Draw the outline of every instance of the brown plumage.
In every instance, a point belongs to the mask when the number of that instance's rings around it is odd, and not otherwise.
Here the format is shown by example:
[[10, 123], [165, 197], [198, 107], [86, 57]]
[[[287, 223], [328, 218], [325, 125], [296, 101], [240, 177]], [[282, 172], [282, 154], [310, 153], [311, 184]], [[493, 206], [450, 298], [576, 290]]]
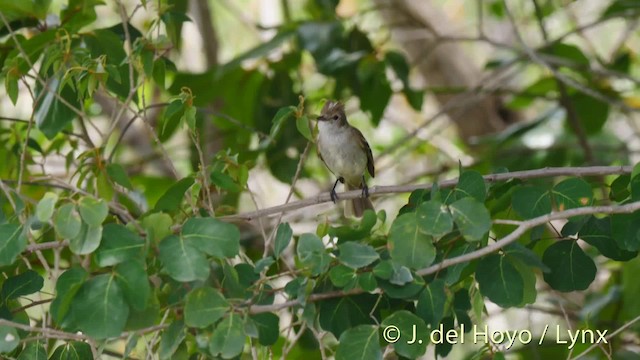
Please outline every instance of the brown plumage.
[[351, 205], [345, 207], [345, 216], [355, 215], [359, 218], [366, 209], [374, 209], [368, 198], [368, 189], [364, 177], [365, 170], [373, 177], [375, 176], [374, 162], [370, 146], [360, 131], [348, 124], [343, 104], [333, 101], [328, 101], [324, 106], [318, 119], [319, 134], [318, 139], [318, 155], [327, 167], [337, 178], [331, 193], [332, 201], [336, 201], [337, 197], [335, 190], [338, 181], [344, 183], [346, 190], [355, 189], [362, 189], [363, 197], [352, 200]]

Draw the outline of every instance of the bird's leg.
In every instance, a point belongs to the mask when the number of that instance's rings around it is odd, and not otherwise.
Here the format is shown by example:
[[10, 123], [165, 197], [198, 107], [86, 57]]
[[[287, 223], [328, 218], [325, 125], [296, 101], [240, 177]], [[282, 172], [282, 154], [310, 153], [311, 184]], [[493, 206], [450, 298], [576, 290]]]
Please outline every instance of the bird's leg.
[[362, 196], [366, 198], [370, 197], [369, 196], [369, 193], [367, 183], [366, 183], [364, 175], [362, 177], [362, 185], [363, 183], [362, 192]]
[[330, 193], [330, 197], [331, 199], [334, 203], [335, 204], [338, 198], [337, 194], [335, 190], [338, 183], [338, 182], [343, 183], [344, 183], [344, 178], [342, 177], [338, 177], [335, 182]]

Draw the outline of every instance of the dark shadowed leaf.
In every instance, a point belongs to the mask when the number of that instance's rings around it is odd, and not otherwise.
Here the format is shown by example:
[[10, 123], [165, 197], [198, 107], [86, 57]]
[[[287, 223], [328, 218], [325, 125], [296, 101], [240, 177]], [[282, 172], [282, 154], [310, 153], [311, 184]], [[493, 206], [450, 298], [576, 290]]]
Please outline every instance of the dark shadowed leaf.
[[32, 270], [27, 270], [20, 274], [7, 278], [3, 284], [0, 294], [0, 298], [4, 303], [8, 300], [35, 293], [41, 289], [44, 283], [44, 279], [36, 272]]
[[47, 360], [47, 352], [41, 341], [34, 341], [28, 343], [18, 357], [17, 360]]
[[570, 240], [565, 240], [554, 243], [545, 250], [543, 257], [543, 261], [552, 271], [544, 274], [544, 279], [552, 288], [563, 292], [567, 292], [579, 290], [586, 290], [595, 278], [596, 272], [596, 267], [592, 259], [584, 253], [576, 241]]
[[195, 181], [193, 177], [187, 177], [182, 179], [170, 187], [160, 198], [157, 202], [154, 208], [154, 211], [174, 211], [179, 208], [185, 193], [194, 183]]
[[83, 268], [74, 266], [64, 272], [58, 279], [56, 283], [56, 295], [51, 304], [51, 313], [54, 320], [57, 324], [62, 325], [73, 299], [85, 281], [88, 276], [88, 274]]
[[96, 258], [100, 267], [111, 266], [133, 258], [139, 258], [143, 255], [144, 241], [141, 237], [124, 226], [119, 224], [112, 223], [104, 226], [102, 233], [102, 240], [100, 246], [96, 252]]
[[515, 267], [510, 263], [506, 257], [496, 254], [492, 254], [481, 259], [477, 266], [475, 276], [480, 288], [480, 292], [490, 300], [498, 305], [502, 307], [507, 307], [516, 306], [522, 302], [524, 294], [524, 283], [522, 277]]
[[552, 192], [556, 205], [560, 211], [592, 205], [593, 200], [593, 192], [590, 185], [587, 182], [580, 178], [569, 178], [557, 184], [553, 187]]
[[143, 264], [139, 259], [132, 259], [131, 260], [118, 264], [115, 268], [116, 279], [122, 291], [127, 302], [133, 310], [140, 311], [144, 310], [147, 306], [148, 299], [151, 293], [151, 288], [149, 284], [148, 276]]
[[260, 314], [252, 315], [251, 318], [255, 323], [257, 327], [258, 331], [258, 340], [261, 345], [266, 346], [270, 346], [276, 343], [278, 339], [280, 334], [279, 325], [279, 318], [276, 314], [272, 313], [262, 313]]
[[519, 216], [525, 219], [529, 219], [541, 216], [551, 212], [551, 199], [548, 191], [542, 188], [534, 186], [524, 186], [516, 189], [512, 196], [512, 207]]
[[620, 248], [617, 243], [612, 237], [611, 217], [600, 218], [600, 219], [593, 216], [590, 216], [585, 224], [580, 229], [578, 234], [580, 238], [596, 248], [603, 255], [611, 259], [619, 261], [627, 261], [636, 257], [639, 251], [628, 251]]
[[123, 331], [129, 312], [129, 307], [125, 301], [122, 291], [114, 276], [110, 274], [103, 274], [95, 277], [87, 282], [82, 286], [73, 300], [71, 306], [70, 311], [73, 315], [74, 322], [78, 325], [79, 329], [89, 336], [99, 339], [118, 336]]
[[374, 295], [366, 294], [348, 296], [322, 301], [319, 306], [319, 321], [322, 329], [329, 331], [339, 338], [344, 331], [362, 324], [373, 324], [373, 320], [370, 315], [376, 304], [378, 296]]
[[426, 325], [433, 329], [435, 329], [440, 322], [444, 315], [445, 304], [447, 299], [444, 281], [437, 279], [428, 284], [424, 290], [420, 293], [416, 307], [416, 315], [423, 319]]
[[185, 337], [185, 329], [183, 321], [179, 320], [180, 321], [175, 321], [163, 332], [159, 348], [159, 355], [160, 359], [172, 359], [172, 356], [176, 351], [179, 345], [181, 344]]

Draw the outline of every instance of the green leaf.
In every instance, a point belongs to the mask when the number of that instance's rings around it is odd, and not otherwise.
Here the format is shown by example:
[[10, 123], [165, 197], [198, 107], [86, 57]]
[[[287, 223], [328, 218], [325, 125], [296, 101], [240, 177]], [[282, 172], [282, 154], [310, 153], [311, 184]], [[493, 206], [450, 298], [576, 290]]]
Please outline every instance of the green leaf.
[[173, 355], [183, 341], [185, 337], [185, 330], [183, 321], [179, 320], [171, 323], [169, 327], [165, 330], [162, 336], [159, 348], [159, 355], [160, 359], [172, 359]]
[[89, 254], [95, 251], [99, 247], [101, 240], [103, 227], [101, 225], [93, 226], [87, 225], [86, 223], [82, 223], [81, 228], [77, 236], [71, 239], [70, 240], [69, 247], [72, 252], [79, 255], [84, 255]]
[[298, 241], [297, 248], [297, 254], [303, 266], [308, 267], [313, 275], [319, 275], [327, 271], [332, 258], [327, 254], [322, 240], [314, 234], [307, 233], [301, 235]]
[[416, 210], [416, 214], [420, 231], [428, 235], [434, 236], [435, 238], [439, 238], [452, 231], [453, 225], [453, 218], [447, 207], [437, 200], [430, 200], [420, 204]]
[[579, 238], [598, 249], [601, 254], [611, 259], [619, 261], [627, 261], [633, 259], [638, 255], [638, 251], [628, 251], [620, 248], [612, 237], [611, 217], [607, 217], [599, 219], [591, 215], [579, 231]]
[[561, 60], [568, 61], [577, 65], [589, 66], [590, 62], [589, 59], [577, 46], [563, 43], [559, 42], [556, 42], [545, 48], [539, 52], [543, 54], [547, 54], [560, 59]]
[[394, 273], [394, 268], [393, 263], [389, 260], [384, 260], [380, 262], [373, 268], [373, 274], [377, 277], [385, 280], [389, 280], [392, 276]]
[[[469, 262], [465, 262], [463, 263], [454, 265], [446, 269], [446, 274], [444, 279], [447, 286], [451, 286], [461, 280], [461, 275], [463, 271], [469, 264]], [[447, 254], [445, 258], [453, 258], [459, 256], [464, 255], [473, 251], [477, 248], [477, 243], [464, 243], [454, 248]]]
[[109, 177], [116, 183], [120, 185], [129, 190], [133, 190], [133, 186], [130, 181], [128, 176], [123, 166], [119, 164], [112, 163], [106, 166], [106, 170]]
[[162, 126], [158, 129], [160, 130], [159, 139], [162, 143], [163, 142], [167, 141], [174, 133], [181, 121], [182, 117], [184, 113], [185, 107], [181, 100], [177, 99], [172, 101], [166, 108], [163, 115], [162, 120]]
[[84, 360], [94, 358], [89, 344], [84, 342], [78, 341], [72, 341], [65, 344], [58, 346], [54, 352], [48, 360]]
[[324, 331], [329, 331], [339, 338], [344, 331], [363, 324], [372, 324], [373, 320], [370, 315], [375, 309], [377, 303], [378, 295], [362, 294], [361, 295], [347, 296], [339, 298], [329, 299], [321, 302], [318, 309], [320, 325]]
[[96, 199], [92, 197], [83, 197], [79, 202], [78, 207], [80, 215], [85, 223], [91, 226], [97, 227], [97, 226], [101, 225], [106, 218], [108, 214], [108, 205], [104, 200], [100, 199]]
[[158, 58], [153, 65], [152, 76], [157, 85], [163, 90], [167, 89], [166, 88], [165, 79], [166, 81], [166, 66], [164, 58]]
[[548, 191], [539, 187], [533, 186], [526, 186], [524, 187], [520, 187], [515, 190], [512, 196], [512, 206], [515, 212], [524, 219], [530, 219], [550, 213], [552, 209], [551, 206], [551, 199]]
[[338, 258], [342, 263], [354, 269], [357, 269], [368, 265], [379, 259], [379, 256], [375, 249], [369, 245], [352, 242], [348, 242], [337, 246], [340, 252]]
[[119, 285], [115, 280], [115, 276], [108, 274], [103, 274], [95, 277], [84, 284], [80, 289], [72, 302], [70, 310], [73, 314], [74, 322], [79, 326], [77, 327], [87, 335], [98, 339], [119, 336], [123, 330], [129, 313], [129, 307], [125, 300]]
[[186, 282], [197, 280], [205, 280], [209, 277], [210, 269], [209, 264], [203, 253], [195, 246], [181, 237], [170, 235], [163, 239], [159, 245], [159, 258], [163, 265], [164, 271], [177, 281]]
[[517, 242], [515, 242], [503, 248], [504, 255], [510, 256], [517, 259], [526, 265], [535, 267], [540, 268], [544, 272], [549, 272], [550, 270], [542, 261], [537, 254], [532, 251], [521, 244]]
[[308, 117], [304, 115], [299, 118], [296, 119], [296, 127], [299, 133], [305, 137], [308, 141], [313, 141], [312, 131], [311, 130]]
[[63, 205], [58, 209], [54, 218], [54, 227], [56, 232], [61, 238], [68, 239], [75, 238], [80, 233], [82, 222], [80, 216], [74, 204], [68, 203]]
[[359, 91], [360, 104], [362, 109], [371, 113], [371, 119], [374, 125], [380, 124], [379, 123], [392, 95], [392, 90], [389, 82], [386, 76], [386, 68], [383, 62], [378, 60], [373, 57], [364, 57], [358, 64], [356, 74], [360, 86]]
[[209, 348], [210, 352], [215, 356], [219, 355], [224, 359], [230, 359], [235, 357], [242, 353], [245, 341], [244, 327], [241, 316], [232, 312], [217, 325], [211, 337]]
[[332, 267], [329, 272], [329, 276], [332, 283], [334, 285], [341, 288], [345, 286], [356, 279], [356, 273], [354, 269], [344, 265], [340, 264], [339, 265]]
[[564, 292], [580, 290], [586, 290], [595, 278], [596, 272], [596, 267], [592, 259], [584, 253], [578, 245], [577, 241], [569, 240], [556, 242], [547, 248], [543, 255], [543, 261], [552, 271], [544, 274], [544, 279], [553, 289]]
[[4, 325], [0, 325], [0, 353], [7, 353], [11, 352], [18, 346], [20, 342], [20, 338], [16, 329], [16, 328]]
[[296, 107], [292, 106], [286, 106], [288, 107], [283, 107], [279, 109], [273, 118], [269, 136], [271, 142], [275, 141], [284, 125], [285, 121], [297, 111]]
[[522, 302], [524, 294], [524, 282], [522, 277], [515, 267], [508, 261], [506, 257], [496, 254], [492, 254], [481, 259], [476, 267], [475, 277], [479, 285], [480, 292], [490, 300], [496, 304], [504, 308], [518, 305]]
[[102, 234], [102, 240], [100, 246], [97, 250], [96, 255], [97, 262], [100, 267], [112, 266], [134, 258], [139, 258], [143, 255], [143, 251], [145, 244], [142, 238], [124, 226], [119, 224], [112, 223], [104, 226]]
[[77, 116], [74, 110], [66, 105], [67, 103], [76, 109], [81, 109], [82, 105], [78, 98], [78, 94], [69, 86], [61, 87], [61, 80], [59, 75], [50, 76], [47, 74], [39, 74], [48, 79], [46, 90], [41, 84], [36, 81], [36, 88], [35, 97], [42, 100], [36, 103], [34, 117], [36, 124], [46, 137], [51, 140], [62, 130], [70, 124]]
[[281, 223], [278, 227], [275, 237], [274, 252], [275, 257], [278, 258], [282, 253], [288, 246], [291, 240], [293, 233], [292, 229], [288, 223]]
[[137, 259], [131, 259], [131, 260], [118, 264], [115, 268], [116, 279], [123, 293], [125, 299], [132, 309], [138, 311], [142, 311], [146, 308], [151, 292], [147, 273], [142, 262]]
[[265, 257], [267, 258], [263, 258], [257, 261], [255, 264], [254, 273], [259, 274], [263, 271], [270, 268], [276, 261], [273, 257], [269, 256]]
[[258, 340], [261, 345], [265, 346], [269, 346], [274, 345], [277, 341], [279, 337], [280, 333], [279, 326], [279, 318], [276, 314], [270, 313], [262, 313], [260, 314], [252, 315], [251, 318], [255, 323], [257, 327], [258, 331]]
[[34, 341], [28, 343], [18, 357], [17, 360], [47, 360], [47, 352], [43, 344], [39, 341]]
[[62, 325], [65, 318], [71, 305], [71, 303], [78, 291], [84, 283], [89, 274], [81, 267], [74, 266], [65, 271], [58, 279], [56, 283], [56, 295], [51, 304], [51, 314], [54, 320], [57, 324]]
[[195, 181], [193, 177], [187, 177], [182, 179], [170, 187], [160, 198], [157, 202], [154, 208], [154, 211], [173, 211], [178, 210], [180, 206], [185, 193], [194, 183]]
[[569, 178], [555, 185], [552, 191], [558, 210], [561, 211], [586, 206], [590, 206], [593, 202], [593, 192], [590, 185], [582, 179], [578, 178]]
[[181, 234], [185, 241], [191, 244], [201, 251], [218, 259], [231, 258], [235, 256], [239, 253], [240, 245], [240, 233], [238, 229], [235, 225], [212, 218], [190, 218], [183, 225]]
[[[429, 341], [429, 332], [427, 327], [423, 320], [410, 312], [406, 310], [400, 310], [395, 312], [383, 320], [381, 327], [388, 332], [389, 337], [397, 336], [398, 340], [393, 345], [395, 352], [401, 356], [413, 359], [420, 357], [426, 352], [426, 345]], [[410, 343], [413, 338], [414, 331], [415, 329], [416, 338], [414, 342]], [[397, 328], [397, 331], [389, 331], [391, 326]]]
[[640, 211], [629, 214], [615, 214], [611, 215], [611, 235], [620, 249], [633, 252], [640, 250]]
[[0, 225], [0, 266], [7, 266], [13, 264], [17, 257], [27, 246], [27, 239], [21, 226], [7, 223]]
[[146, 233], [146, 238], [150, 243], [155, 244], [167, 236], [172, 234], [171, 227], [173, 225], [173, 221], [171, 217], [167, 214], [163, 213], [154, 213], [145, 217], [142, 221], [142, 226]]
[[58, 199], [58, 195], [51, 192], [47, 192], [39, 202], [36, 208], [36, 216], [40, 222], [47, 222], [52, 217], [54, 210], [55, 205]]
[[228, 311], [231, 311], [231, 306], [220, 292], [208, 286], [193, 289], [186, 297], [186, 302], [184, 310], [185, 314], [185, 322], [187, 326], [200, 328], [204, 328], [216, 322], [225, 315]]
[[423, 319], [426, 325], [433, 329], [435, 329], [444, 316], [445, 305], [447, 298], [445, 290], [445, 285], [443, 281], [438, 278], [427, 285], [420, 295], [416, 307], [416, 315]]
[[362, 273], [357, 276], [357, 278], [358, 286], [367, 292], [374, 292], [378, 285], [374, 275], [372, 272], [365, 272], [367, 273]]
[[486, 188], [483, 177], [479, 172], [475, 171], [467, 170], [462, 173], [456, 186], [454, 190], [456, 195], [456, 199], [461, 199], [465, 197], [470, 197], [474, 198], [480, 202], [484, 203], [486, 196]]
[[10, 277], [3, 283], [1, 292], [0, 293], [0, 297], [3, 302], [40, 291], [42, 288], [45, 280], [36, 272], [32, 270], [27, 270], [20, 274]]
[[637, 16], [637, 14], [640, 14], [640, 4], [633, 0], [613, 0], [601, 16], [602, 19], [621, 16], [624, 17], [630, 17]]
[[336, 353], [336, 360], [382, 360], [382, 352], [379, 344], [378, 335], [378, 330], [376, 326], [366, 325], [360, 325], [344, 332], [340, 337], [338, 347]]
[[236, 193], [242, 191], [243, 189], [232, 177], [218, 170], [213, 170], [210, 174], [210, 178], [213, 184], [214, 184], [221, 189], [226, 190], [230, 192]]
[[400, 216], [395, 219], [389, 231], [388, 246], [390, 253], [392, 259], [399, 264], [415, 269], [423, 268], [431, 264], [435, 258], [435, 248], [432, 243], [432, 238], [419, 230], [417, 218], [415, 213], [408, 213]]
[[576, 94], [570, 96], [570, 100], [577, 116], [588, 136], [589, 135], [594, 135], [601, 131], [609, 116], [609, 104], [578, 91]]
[[473, 198], [468, 197], [459, 200], [450, 205], [449, 208], [453, 216], [454, 221], [464, 238], [468, 241], [477, 241], [482, 239], [488, 232], [492, 226], [491, 218], [488, 211], [484, 205]]

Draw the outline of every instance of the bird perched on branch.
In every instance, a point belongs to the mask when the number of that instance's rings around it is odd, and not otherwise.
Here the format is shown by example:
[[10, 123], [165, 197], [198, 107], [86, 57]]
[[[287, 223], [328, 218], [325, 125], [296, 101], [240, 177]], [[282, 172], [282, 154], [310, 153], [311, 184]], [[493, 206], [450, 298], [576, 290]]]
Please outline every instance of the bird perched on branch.
[[343, 104], [337, 101], [327, 101], [323, 107], [318, 118], [318, 154], [327, 167], [337, 178], [330, 193], [333, 203], [338, 199], [335, 189], [339, 181], [344, 184], [346, 190], [362, 189], [362, 197], [354, 199], [345, 205], [345, 216], [352, 216], [361, 217], [367, 208], [375, 211], [371, 202], [368, 198], [369, 194], [364, 174], [367, 169], [371, 177], [375, 176], [373, 156], [369, 145], [360, 131], [348, 123]]

